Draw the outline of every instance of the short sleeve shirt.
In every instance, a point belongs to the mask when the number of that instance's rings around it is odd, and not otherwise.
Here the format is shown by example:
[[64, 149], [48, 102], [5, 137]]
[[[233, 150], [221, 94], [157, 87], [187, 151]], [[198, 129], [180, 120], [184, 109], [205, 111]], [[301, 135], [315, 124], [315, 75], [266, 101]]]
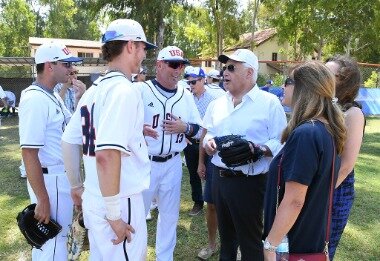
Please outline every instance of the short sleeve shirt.
[[[308, 252], [312, 253], [321, 252], [324, 247], [328, 209], [328, 198], [331, 181], [333, 153], [333, 146], [332, 137], [327, 130], [323, 123], [316, 121], [310, 121], [299, 126], [292, 132], [283, 148], [271, 163], [268, 175], [267, 186], [264, 207], [264, 239], [272, 227], [276, 212], [277, 188], [278, 167], [282, 156], [281, 165], [281, 174], [279, 202], [282, 200], [285, 189], [285, 182], [292, 181], [308, 186], [305, 202], [303, 207], [295, 223], [288, 234], [290, 251], [296, 253], [304, 253]], [[340, 159], [337, 155], [335, 159], [334, 186], [336, 181], [337, 175], [340, 165]]]

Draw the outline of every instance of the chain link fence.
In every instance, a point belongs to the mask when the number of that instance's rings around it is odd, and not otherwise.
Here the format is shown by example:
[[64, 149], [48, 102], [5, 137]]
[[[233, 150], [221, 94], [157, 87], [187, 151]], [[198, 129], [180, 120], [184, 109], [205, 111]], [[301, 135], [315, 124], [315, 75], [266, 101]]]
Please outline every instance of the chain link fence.
[[[0, 65], [0, 84], [4, 90], [12, 91], [16, 96], [16, 103], [18, 104], [21, 93], [21, 91], [30, 85], [35, 79], [35, 69], [34, 65], [22, 65], [14, 63], [16, 64], [4, 65]], [[284, 62], [276, 61], [260, 61], [260, 67], [258, 81], [258, 86], [264, 86], [267, 80], [273, 80], [273, 86], [281, 86], [284, 80], [290, 71], [298, 62], [288, 61]], [[369, 88], [380, 88], [380, 64], [369, 64], [359, 63], [360, 70], [362, 74], [362, 86]], [[105, 72], [106, 68], [105, 64], [91, 64], [84, 62], [84, 63], [76, 66], [79, 70], [78, 78], [85, 83], [88, 88], [92, 83], [101, 73]], [[216, 68], [221, 68], [218, 66], [221, 66], [217, 60], [213, 59], [204, 60], [200, 59], [194, 59], [190, 60], [191, 66], [199, 66], [204, 67], [206, 71]], [[147, 79], [155, 78], [155, 59], [147, 59], [142, 63], [147, 69]], [[84, 73], [81, 69], [82, 66], [89, 66], [97, 69], [97, 73]]]

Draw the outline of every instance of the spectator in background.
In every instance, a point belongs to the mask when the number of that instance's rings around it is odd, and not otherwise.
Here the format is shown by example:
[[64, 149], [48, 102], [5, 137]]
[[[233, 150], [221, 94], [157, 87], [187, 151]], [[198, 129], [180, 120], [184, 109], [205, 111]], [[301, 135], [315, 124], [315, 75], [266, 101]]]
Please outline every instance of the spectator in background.
[[332, 71], [336, 78], [336, 96], [338, 99], [338, 103], [344, 111], [345, 123], [347, 130], [347, 139], [345, 143], [341, 157], [341, 166], [339, 172], [335, 191], [334, 192], [330, 241], [329, 246], [329, 252], [330, 260], [333, 260], [337, 246], [348, 220], [353, 203], [355, 194], [354, 187], [354, 168], [361, 146], [364, 132], [365, 122], [365, 118], [360, 105], [354, 100], [358, 94], [361, 81], [361, 75], [356, 61], [349, 57], [338, 55], [327, 60], [326, 66]]
[[9, 114], [15, 115], [16, 111], [15, 108], [16, 102], [16, 98], [14, 93], [10, 91], [4, 91], [0, 85], [0, 98], [3, 104], [3, 107], [0, 113], [0, 116], [7, 117], [5, 116], [11, 115]]
[[270, 89], [273, 85], [273, 81], [271, 80], [267, 80], [266, 85], [265, 85], [259, 89], [261, 89], [261, 90], [269, 92]]
[[223, 88], [220, 87], [220, 72], [217, 70], [212, 70], [207, 74], [206, 87], [206, 88], [215, 93], [216, 96], [224, 95], [225, 92]]
[[70, 76], [67, 82], [65, 83], [58, 83], [54, 88], [54, 92], [57, 92], [64, 102], [65, 105], [68, 110], [72, 113], [74, 112], [79, 99], [85, 91], [86, 89], [86, 85], [81, 81], [77, 79], [78, 71], [77, 69], [73, 68], [74, 70], [70, 72]]
[[132, 82], [144, 82], [146, 79], [147, 70], [145, 66], [141, 67], [138, 74], [132, 74]]

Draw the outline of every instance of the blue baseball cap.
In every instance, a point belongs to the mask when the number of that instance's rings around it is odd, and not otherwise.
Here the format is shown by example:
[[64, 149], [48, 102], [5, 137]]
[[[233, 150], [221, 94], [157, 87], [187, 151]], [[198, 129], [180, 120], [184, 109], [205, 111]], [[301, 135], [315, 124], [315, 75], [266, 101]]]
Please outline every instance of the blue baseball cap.
[[205, 78], [206, 76], [205, 72], [204, 71], [201, 67], [193, 67], [187, 72], [187, 76], [197, 78]]

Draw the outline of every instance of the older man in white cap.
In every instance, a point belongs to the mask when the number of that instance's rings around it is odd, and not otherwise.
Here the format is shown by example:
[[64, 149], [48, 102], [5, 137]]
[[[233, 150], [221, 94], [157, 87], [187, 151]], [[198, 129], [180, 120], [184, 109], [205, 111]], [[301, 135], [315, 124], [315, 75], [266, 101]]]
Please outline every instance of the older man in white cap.
[[173, 254], [176, 243], [176, 229], [179, 216], [181, 184], [182, 174], [182, 162], [180, 154], [186, 146], [186, 136], [191, 137], [197, 133], [201, 120], [198, 111], [191, 93], [178, 83], [182, 74], [183, 69], [188, 60], [184, 58], [183, 51], [175, 46], [169, 46], [162, 49], [158, 55], [156, 65], [156, 78], [142, 83], [135, 83], [134, 85], [141, 90], [144, 104], [145, 131], [149, 152], [149, 157], [151, 161], [151, 178], [149, 190], [144, 191], [144, 201], [147, 214], [153, 197], [157, 198], [159, 214], [157, 223], [156, 246], [156, 259], [162, 261], [168, 261], [173, 260]]
[[[83, 201], [83, 213], [85, 226], [89, 229], [90, 253], [90, 260], [146, 260], [147, 240], [147, 231], [142, 191], [149, 187], [149, 176], [150, 166], [146, 144], [143, 135], [143, 117], [144, 109], [139, 91], [132, 86], [132, 73], [138, 73], [147, 51], [155, 46], [147, 41], [142, 27], [138, 22], [128, 19], [119, 19], [110, 23], [102, 38], [102, 49], [103, 59], [108, 62], [108, 72], [96, 80], [93, 85], [82, 98], [62, 138], [65, 165], [72, 189], [73, 200], [76, 205], [81, 205], [80, 195]], [[80, 176], [80, 156], [82, 156], [86, 173], [84, 184]]]
[[[70, 186], [65, 173], [61, 147], [61, 136], [72, 114], [66, 108], [61, 98], [53, 90], [55, 85], [60, 82], [67, 82], [73, 69], [72, 63], [83, 60], [73, 56], [67, 47], [57, 42], [48, 42], [40, 46], [35, 53], [35, 60], [37, 72], [36, 81], [22, 92], [19, 107], [19, 132], [22, 157], [27, 175], [27, 183], [29, 195], [32, 203], [36, 203], [35, 218], [40, 222], [48, 223], [50, 219], [56, 220], [62, 227], [62, 231], [54, 238], [48, 241], [43, 245], [41, 250], [37, 249], [32, 249], [32, 260], [67, 260], [67, 249], [66, 244], [68, 227], [72, 219], [73, 202], [70, 196]], [[77, 93], [77, 100], [84, 93]]]
[[[256, 83], [258, 72], [258, 59], [252, 51], [244, 49], [239, 49], [231, 55], [220, 55], [217, 60], [226, 64], [224, 74], [224, 83], [228, 91], [226, 95], [216, 100], [208, 107], [204, 119], [204, 126], [207, 130], [203, 143], [206, 151], [209, 155], [213, 155], [212, 162], [216, 167], [213, 182], [213, 193], [217, 214], [221, 245], [220, 260], [235, 260], [238, 246], [240, 245], [242, 260], [263, 260], [263, 248], [261, 239], [263, 227], [263, 203], [266, 184], [266, 175], [272, 158], [281, 148], [281, 134], [286, 125], [286, 119], [284, 111], [277, 97], [269, 93], [260, 91]], [[254, 144], [251, 149], [253, 154], [252, 163], [230, 169], [222, 161], [218, 154], [214, 138], [230, 134], [241, 135], [247, 140]]]

